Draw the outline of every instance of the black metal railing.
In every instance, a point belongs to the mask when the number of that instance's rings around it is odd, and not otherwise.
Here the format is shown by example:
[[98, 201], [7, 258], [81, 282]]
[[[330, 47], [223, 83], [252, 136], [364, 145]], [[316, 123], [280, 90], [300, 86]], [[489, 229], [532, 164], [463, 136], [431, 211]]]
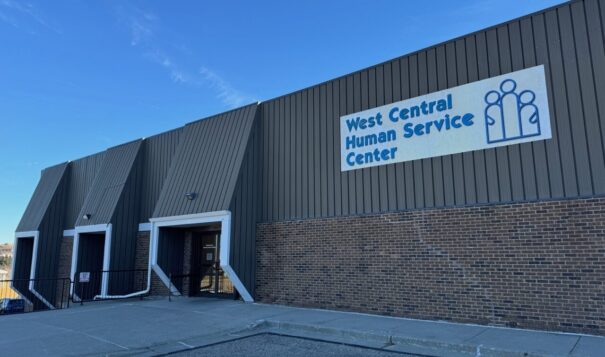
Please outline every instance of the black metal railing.
[[[230, 280], [223, 270], [217, 265], [207, 265], [202, 267], [200, 273], [190, 273], [188, 274], [176, 273], [169, 274], [169, 278], [170, 282], [168, 291], [169, 297], [177, 295], [184, 296], [210, 296], [235, 298], [235, 290]], [[173, 292], [175, 289], [179, 293]]]
[[[113, 270], [85, 272], [77, 272], [74, 277], [72, 298], [74, 302], [96, 301], [112, 299], [129, 298], [131, 294], [137, 293], [146, 290], [148, 279], [148, 269], [135, 269], [133, 270]], [[141, 294], [136, 296], [141, 298], [148, 294]], [[104, 294], [104, 284], [107, 288]]]
[[40, 278], [36, 279], [24, 279], [0, 280], [0, 314], [8, 314], [38, 311], [53, 309], [61, 309], [69, 307], [69, 301], [71, 282], [70, 278]]

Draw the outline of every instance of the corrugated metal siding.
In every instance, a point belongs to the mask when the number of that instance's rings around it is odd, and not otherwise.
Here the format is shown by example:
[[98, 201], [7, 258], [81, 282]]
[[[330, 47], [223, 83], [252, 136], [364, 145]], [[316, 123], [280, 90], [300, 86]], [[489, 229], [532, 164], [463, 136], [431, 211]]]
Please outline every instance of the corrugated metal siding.
[[[573, 2], [460, 38], [297, 92], [263, 103], [262, 117], [263, 143], [263, 221], [373, 213], [394, 210], [598, 195], [605, 194], [604, 138], [605, 134], [605, 62], [603, 18], [604, 0], [587, 0]], [[340, 172], [339, 116], [541, 64], [545, 65], [554, 139], [345, 172]]]
[[[184, 255], [185, 231], [179, 228], [161, 227], [158, 244], [158, 256], [157, 260], [160, 267], [167, 275], [174, 274], [183, 274], [184, 259]], [[174, 283], [178, 283], [181, 279], [177, 279]]]
[[177, 129], [167, 132], [145, 139], [143, 149], [143, 173], [140, 218], [139, 222], [148, 222], [153, 213], [156, 203], [158, 199], [165, 179], [168, 173], [174, 155], [178, 147], [182, 127]]
[[47, 211], [53, 197], [65, 173], [69, 163], [63, 163], [58, 165], [47, 168], [42, 171], [41, 177], [39, 182], [25, 211], [17, 228], [17, 232], [30, 231], [38, 230]]
[[[37, 262], [35, 275], [36, 279], [55, 278], [61, 240], [63, 236], [64, 214], [66, 199], [66, 187], [68, 162], [44, 170], [39, 183], [19, 224], [18, 231], [39, 231]], [[34, 239], [20, 239], [18, 244], [24, 244], [24, 252], [19, 251], [15, 259], [16, 273], [15, 277], [23, 278], [24, 273], [29, 274], [32, 257], [32, 252], [30, 246]], [[36, 281], [34, 288], [50, 302], [54, 303], [56, 284], [45, 281]], [[38, 300], [35, 305], [39, 308], [42, 306]], [[18, 245], [18, 250], [22, 249]]]
[[67, 199], [65, 213], [65, 225], [64, 229], [73, 229], [78, 218], [86, 197], [92, 185], [105, 156], [105, 151], [70, 162], [68, 173], [69, 181], [68, 179]]
[[[111, 249], [110, 270], [131, 270], [135, 268], [136, 242], [140, 213], [142, 172], [142, 164], [141, 155], [138, 155], [130, 168], [130, 172], [125, 182], [123, 191], [114, 211], [111, 221], [112, 225], [112, 236]], [[110, 294], [124, 294], [133, 292], [135, 282], [132, 275], [118, 273], [110, 278], [109, 290]]]
[[[257, 108], [257, 103], [245, 107], [202, 120], [186, 125], [182, 134], [181, 141], [154, 211], [153, 217], [164, 217], [222, 210], [227, 209], [231, 199]], [[195, 192], [198, 196], [193, 200], [187, 200], [184, 194], [189, 192]]]
[[[76, 222], [76, 226], [81, 226], [110, 223], [117, 205], [138, 153], [141, 146], [142, 140], [138, 140], [132, 142], [108, 149], [105, 156], [98, 173], [81, 209]], [[91, 214], [91, 218], [88, 220], [81, 219], [84, 214]]]
[[255, 252], [256, 224], [260, 217], [261, 208], [261, 192], [260, 175], [262, 166], [260, 153], [261, 139], [260, 120], [255, 120], [251, 136], [247, 146], [241, 169], [238, 175], [237, 183], [229, 209], [232, 215], [231, 226], [231, 239], [230, 264], [250, 294], [254, 296], [255, 282], [255, 269], [256, 263]]
[[[63, 230], [65, 217], [64, 213], [67, 194], [67, 175], [63, 175], [63, 177], [60, 181], [49, 204], [39, 227], [38, 250], [35, 276], [39, 279], [51, 278], [55, 278], [59, 259], [61, 242], [63, 238]], [[36, 290], [45, 297], [48, 301], [53, 302], [55, 296], [56, 284], [47, 282], [36, 282]]]

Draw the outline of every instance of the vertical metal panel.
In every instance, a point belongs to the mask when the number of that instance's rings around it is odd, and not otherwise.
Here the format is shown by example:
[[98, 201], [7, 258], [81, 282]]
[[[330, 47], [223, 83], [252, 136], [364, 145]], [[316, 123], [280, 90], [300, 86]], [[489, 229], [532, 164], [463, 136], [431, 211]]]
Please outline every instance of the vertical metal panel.
[[[417, 198], [420, 207], [433, 207], [435, 204], [435, 181], [433, 169], [433, 163], [438, 160], [429, 157], [428, 159], [416, 160], [417, 170], [415, 167], [415, 179]], [[418, 95], [428, 94], [431, 90], [431, 85], [435, 86], [435, 80], [434, 71], [428, 70], [434, 66], [435, 55], [434, 51], [429, 51], [426, 56], [419, 56], [418, 92]]]
[[563, 47], [561, 47], [560, 30], [558, 18], [557, 9], [547, 11], [544, 15], [547, 41], [547, 49], [549, 56], [552, 82], [551, 84], [554, 106], [551, 108], [556, 119], [556, 136], [558, 139], [559, 150], [562, 164], [564, 197], [572, 197], [578, 195], [578, 188], [575, 156], [570, 121], [564, 72], [564, 66], [562, 56]]
[[[112, 232], [110, 270], [131, 270], [135, 268], [137, 232], [141, 214], [140, 211], [142, 191], [143, 161], [143, 155], [137, 155], [131, 167], [122, 192], [111, 219], [112, 227]], [[129, 293], [134, 291], [134, 277], [130, 275], [116, 274], [109, 280], [109, 293], [115, 295], [120, 295]]]
[[577, 190], [580, 195], [589, 195], [593, 191], [592, 178], [590, 164], [590, 154], [588, 150], [585, 123], [585, 117], [581, 106], [582, 93], [578, 76], [578, 65], [577, 61], [574, 35], [570, 11], [570, 5], [557, 9], [557, 19], [559, 30], [562, 62], [563, 68], [564, 93], [567, 103], [567, 114], [569, 118], [574, 157], [576, 164], [576, 170]]
[[[262, 220], [272, 220], [358, 214], [397, 210], [568, 197], [588, 196], [605, 193], [605, 128], [601, 105], [605, 100], [605, 52], [603, 44], [602, 1], [586, 0], [572, 2], [481, 31], [291, 94], [263, 103], [264, 144], [263, 149], [264, 170], [275, 172], [296, 172], [296, 154], [302, 158], [300, 182], [278, 175], [266, 186], [263, 201], [286, 202], [283, 212], [277, 204], [267, 206]], [[554, 139], [345, 172], [340, 172], [340, 145], [329, 140], [340, 139], [338, 117], [384, 104], [542, 64], [545, 66]], [[289, 147], [290, 160], [275, 160], [284, 134], [286, 142], [294, 142], [299, 153]], [[300, 199], [286, 200], [280, 196], [289, 194], [290, 190], [302, 192]], [[290, 115], [297, 123], [296, 132], [278, 127], [292, 121]], [[279, 106], [279, 120], [273, 120], [270, 111]]]
[[[543, 63], [545, 67], [547, 88], [548, 92], [549, 106], [552, 116], [557, 117], [556, 109], [554, 105], [553, 82], [552, 77], [549, 52], [546, 30], [545, 18], [544, 13], [536, 16], [532, 17], [534, 40], [534, 46], [536, 53], [536, 64]], [[554, 120], [552, 123], [553, 139], [544, 142], [546, 149], [548, 168], [548, 179], [550, 190], [548, 197], [564, 197], [563, 170], [562, 159], [560, 153], [558, 134], [558, 120]], [[538, 182], [538, 186], [545, 186], [545, 181]]]
[[[406, 99], [417, 95], [418, 81], [418, 56], [412, 55], [406, 63], [408, 65], [401, 70], [405, 77], [402, 78], [402, 90], [404, 95], [401, 99]], [[416, 207], [416, 192], [414, 182], [414, 169], [413, 162], [408, 161], [404, 163], [404, 171], [405, 179], [404, 184], [406, 201], [405, 208], [412, 208]]]
[[94, 180], [103, 161], [106, 152], [105, 151], [92, 155], [70, 162], [69, 166], [68, 175], [67, 199], [65, 213], [65, 225], [64, 229], [72, 229], [74, 228], [87, 195], [94, 182]]
[[256, 223], [261, 217], [259, 204], [261, 195], [261, 169], [262, 165], [261, 158], [261, 135], [263, 122], [256, 120], [252, 129], [251, 135], [247, 144], [241, 168], [237, 176], [237, 182], [229, 208], [232, 216], [231, 227], [231, 250], [230, 263], [247, 290], [254, 296], [256, 256], [255, 246], [256, 232]]
[[158, 255], [157, 262], [161, 269], [167, 274], [183, 274], [185, 230], [177, 228], [163, 227], [160, 230], [158, 244]]
[[[521, 160], [516, 166], [521, 168], [520, 173], [513, 169], [513, 173], [517, 173], [520, 181], [520, 189], [518, 183], [513, 185], [514, 189], [514, 195], [516, 200], [533, 200], [537, 198], [535, 173], [534, 166], [534, 162], [533, 143], [525, 143], [518, 146], [519, 150], [516, 151], [515, 160]], [[512, 70], [515, 71], [524, 68], [523, 46], [521, 38], [520, 22], [515, 22], [510, 24], [509, 29], [509, 37], [511, 54]]]
[[313, 186], [312, 184], [313, 194], [312, 201], [314, 204], [313, 217], [321, 217], [321, 183], [320, 178], [321, 174], [320, 143], [321, 138], [320, 135], [320, 125], [319, 110], [320, 106], [319, 93], [319, 86], [313, 87], [313, 146], [313, 156], [312, 163], [310, 167], [310, 173], [312, 174], [312, 178]]
[[[464, 202], [468, 204], [477, 202], [477, 193], [474, 162], [474, 152], [467, 152], [462, 154], [461, 153], [462, 166], [464, 193], [465, 193]], [[455, 48], [456, 76], [458, 85], [467, 84], [469, 80], [467, 57], [466, 43], [465, 39], [458, 39], [455, 43]]]
[[[43, 170], [41, 178], [18, 227], [18, 231], [38, 231], [38, 245], [35, 278], [55, 278], [58, 263], [60, 244], [63, 237], [64, 217], [65, 219], [66, 188], [68, 163], [64, 163]], [[33, 251], [29, 252], [29, 245], [34, 239], [19, 239], [18, 250], [20, 250], [19, 245], [23, 243], [23, 249], [27, 254], [19, 252], [15, 258], [16, 277], [21, 277], [23, 272], [29, 274]], [[54, 302], [56, 285], [38, 281], [34, 283], [34, 288], [52, 304]], [[34, 300], [37, 305], [40, 301]]]
[[[328, 201], [330, 201], [329, 192], [333, 192], [333, 187], [328, 191], [327, 157], [323, 152], [328, 152], [327, 141], [327, 127], [326, 106], [327, 98], [326, 89], [327, 91], [326, 85], [322, 85], [319, 89], [319, 127], [320, 136], [319, 149], [319, 155], [318, 160], [320, 164], [319, 176], [320, 188], [320, 208], [321, 216], [325, 216], [329, 215], [328, 210]], [[287, 214], [290, 211], [286, 211]]]
[[[604, 30], [605, 6], [602, 1], [594, 0], [587, 0], [582, 3], [574, 4], [574, 14], [578, 14], [579, 10], [575, 8], [580, 4], [584, 5], [584, 12], [588, 37], [588, 44], [582, 44], [583, 48], [589, 48], [591, 66], [585, 65], [580, 65], [580, 67], [585, 83], [593, 81], [593, 94], [591, 94], [590, 86], [588, 86], [589, 100], [586, 106], [587, 114], [587, 118], [590, 122], [590, 127], [595, 129], [589, 129], [592, 150], [598, 151], [597, 138], [601, 140], [601, 152], [605, 154], [605, 49]], [[595, 187], [595, 193], [601, 194], [605, 193], [605, 179], [601, 179], [603, 167], [597, 161], [593, 165], [595, 172], [595, 176], [593, 180]], [[578, 55], [583, 61], [587, 59], [586, 50], [579, 50]], [[594, 95], [596, 102], [596, 109], [594, 106], [591, 95]], [[585, 36], [583, 29], [580, 36]], [[596, 115], [592, 114], [595, 109]], [[599, 19], [599, 12], [601, 16]]]
[[[138, 140], [108, 149], [90, 190], [81, 209], [76, 222], [75, 226], [81, 226], [110, 223], [114, 214], [117, 205], [123, 193], [127, 181], [137, 157], [141, 146], [142, 140]], [[91, 214], [90, 219], [83, 219], [84, 214]]]
[[579, 96], [575, 96], [571, 101], [574, 104], [576, 115], [581, 115], [584, 119], [584, 131], [578, 134], [584, 140], [587, 147], [587, 155], [591, 171], [590, 190], [586, 191], [586, 184], [583, 193], [589, 195], [596, 191], [598, 186], [602, 186], [602, 182], [605, 182], [604, 151], [603, 139], [599, 121], [599, 108], [596, 100], [595, 89], [595, 75], [591, 56], [586, 55], [591, 53], [588, 36], [587, 22], [584, 3], [578, 2], [570, 5], [571, 9], [571, 15], [568, 19], [571, 24], [566, 24], [566, 28], [571, 26], [573, 38], [571, 38], [575, 51], [568, 61], [571, 74], [574, 78], [573, 83], [573, 88], [578, 88]]
[[[396, 165], [388, 165], [386, 168], [387, 180], [387, 184], [384, 190], [387, 198], [387, 204], [386, 211], [394, 211], [397, 207], [397, 199], [398, 195], [396, 183], [397, 178]], [[393, 63], [386, 63], [384, 66], [383, 78], [384, 84], [384, 99], [379, 94], [378, 99], [378, 105], [383, 105], [394, 101], [393, 85], [394, 79], [393, 69], [397, 64], [397, 62]]]
[[155, 205], [158, 200], [161, 190], [174, 156], [179, 144], [182, 128], [181, 128], [147, 138], [143, 141], [142, 156], [142, 165], [143, 175], [141, 183], [141, 205], [139, 222], [147, 222], [152, 215]]
[[[61, 179], [55, 190], [39, 227], [38, 250], [36, 270], [36, 278], [55, 278], [59, 259], [61, 242], [63, 238], [63, 231], [65, 215], [64, 214], [67, 192], [67, 175], [63, 174]], [[56, 285], [45, 283], [38, 287], [38, 291], [47, 298], [48, 301], [54, 301]]]
[[[228, 208], [233, 192], [252, 125], [257, 109], [257, 103], [248, 106], [189, 124], [184, 128], [180, 142], [153, 213], [153, 217], [176, 216], [197, 213], [223, 210]], [[196, 198], [192, 200], [187, 200], [184, 195], [190, 192], [196, 193]]]
[[[402, 81], [407, 84], [407, 80], [402, 77], [405, 73], [407, 77], [407, 64], [408, 58], [401, 58], [403, 59], [392, 61], [392, 82], [393, 94], [392, 101], [398, 101], [402, 99], [404, 95], [402, 92]], [[404, 162], [395, 164], [395, 186], [396, 196], [395, 209], [399, 209], [401, 210], [405, 208], [406, 199], [406, 195], [404, 183], [405, 175], [404, 168]]]
[[41, 223], [44, 217], [47, 212], [52, 199], [64, 176], [68, 166], [68, 163], [64, 163], [47, 168], [42, 171], [41, 176], [36, 188], [20, 221], [16, 230], [18, 232], [38, 230]]

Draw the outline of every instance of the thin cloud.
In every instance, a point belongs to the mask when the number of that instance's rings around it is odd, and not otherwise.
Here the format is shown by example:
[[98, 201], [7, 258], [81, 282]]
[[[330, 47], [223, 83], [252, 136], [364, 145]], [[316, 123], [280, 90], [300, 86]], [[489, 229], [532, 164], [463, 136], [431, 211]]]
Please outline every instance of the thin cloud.
[[[59, 34], [62, 32], [55, 26], [50, 24], [44, 15], [31, 3], [23, 3], [12, 0], [0, 0], [0, 20], [10, 25], [15, 28], [23, 28], [22, 23], [16, 18], [21, 17], [29, 20], [33, 20], [36, 24]], [[33, 34], [36, 32], [31, 30], [29, 32]]]
[[188, 73], [180, 68], [172, 59], [162, 52], [156, 49], [155, 50], [145, 53], [144, 56], [153, 62], [159, 65], [168, 71], [170, 75], [171, 80], [175, 83], [190, 83], [197, 84]]
[[216, 97], [224, 104], [229, 107], [235, 107], [253, 101], [252, 97], [241, 92], [212, 70], [204, 66], [198, 71], [193, 70], [181, 65], [174, 55], [168, 52], [166, 47], [181, 56], [191, 57], [195, 56], [185, 44], [162, 46], [157, 39], [157, 34], [161, 32], [160, 19], [154, 13], [131, 6], [125, 7], [120, 5], [117, 9], [119, 19], [129, 30], [131, 46], [139, 48], [142, 52], [143, 57], [158, 65], [168, 73], [173, 83], [190, 85], [196, 87], [206, 87], [216, 92]]
[[228, 106], [233, 107], [237, 107], [241, 105], [254, 100], [250, 96], [246, 95], [235, 89], [226, 81], [216, 73], [206, 67], [202, 67], [200, 70], [200, 73], [203, 77], [210, 85], [214, 89], [218, 92], [217, 96], [222, 102]]
[[153, 29], [158, 18], [155, 14], [138, 8], [133, 6], [119, 6], [117, 9], [119, 20], [125, 24], [129, 28], [130, 36], [130, 42], [131, 46], [145, 45], [150, 40], [154, 33]]

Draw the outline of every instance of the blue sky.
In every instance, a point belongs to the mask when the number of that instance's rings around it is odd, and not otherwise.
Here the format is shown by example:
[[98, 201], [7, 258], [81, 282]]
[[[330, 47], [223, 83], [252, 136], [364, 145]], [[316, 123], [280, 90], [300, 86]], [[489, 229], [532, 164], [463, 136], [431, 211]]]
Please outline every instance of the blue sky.
[[44, 167], [84, 156], [130, 140], [164, 131], [203, 117], [258, 100], [264, 100], [324, 81], [449, 39], [560, 3], [554, 0], [388, 1], [340, 1], [318, 0], [290, 2], [278, 1], [86, 1], [82, 0], [36, 1], [0, 0], [0, 243], [13, 240], [14, 231]]

